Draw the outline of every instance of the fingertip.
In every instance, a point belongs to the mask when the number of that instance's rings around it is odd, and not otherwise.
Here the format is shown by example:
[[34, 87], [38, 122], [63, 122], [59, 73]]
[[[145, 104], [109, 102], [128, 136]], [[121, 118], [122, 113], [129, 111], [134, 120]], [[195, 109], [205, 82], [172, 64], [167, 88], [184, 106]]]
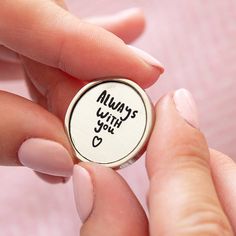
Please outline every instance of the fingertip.
[[67, 150], [64, 146], [57, 142], [40, 138], [29, 138], [22, 143], [18, 151], [18, 157], [21, 164], [41, 173], [57, 176], [68, 177], [72, 175], [73, 162], [72, 158]]
[[79, 215], [82, 222], [85, 222], [89, 216], [92, 211], [93, 206], [94, 202], [94, 192], [92, 179], [89, 172], [86, 169], [79, 165], [75, 165], [73, 169], [73, 178], [74, 194], [78, 215]]
[[118, 18], [119, 20], [120, 18], [120, 28], [114, 28], [114, 33], [118, 36], [122, 38], [126, 43], [130, 43], [136, 40], [144, 31], [146, 26], [146, 22], [144, 13], [142, 9], [137, 7], [127, 9], [117, 14]]
[[[99, 236], [110, 235], [131, 235], [140, 236], [147, 235], [148, 227], [146, 215], [134, 194], [120, 175], [110, 168], [105, 167], [97, 164], [81, 162], [74, 167], [73, 182], [74, 180], [75, 198], [78, 212], [84, 223], [81, 229], [81, 236], [88, 235], [95, 235]], [[93, 186], [93, 205], [91, 210], [91, 190], [88, 192], [88, 181], [83, 177], [88, 174], [83, 173], [85, 169], [91, 178]], [[108, 225], [112, 225], [112, 227], [107, 227]]]
[[45, 174], [35, 171], [34, 172], [39, 178], [47, 183], [52, 184], [64, 184], [68, 182], [70, 178], [68, 177], [54, 176]]
[[[142, 68], [141, 65], [139, 65], [140, 69], [144, 69], [144, 75], [143, 77], [139, 76], [135, 76], [134, 79], [141, 87], [146, 88], [147, 88], [154, 84], [164, 72], [164, 67], [160, 61], [159, 61], [153, 56], [147, 52], [141, 49], [131, 45], [127, 45], [128, 47], [131, 51], [136, 57], [136, 61], [138, 59], [140, 63], [144, 65], [143, 66]], [[134, 76], [137, 72], [137, 69], [136, 71], [132, 72], [131, 72]]]
[[173, 100], [175, 104], [177, 110], [182, 118], [189, 124], [194, 127], [198, 129], [200, 128], [198, 113], [196, 104], [192, 95], [189, 91], [183, 88], [181, 89], [176, 90], [173, 96]]
[[120, 38], [127, 43], [130, 43], [140, 36], [143, 32], [145, 28], [145, 23], [146, 25], [144, 13], [140, 8], [135, 7], [133, 8], [123, 10], [111, 15], [106, 15], [104, 16], [89, 18], [85, 21], [95, 24], [104, 28], [116, 35]]
[[131, 45], [128, 45], [129, 48], [138, 56], [145, 62], [150, 65], [157, 68], [160, 74], [162, 74], [164, 71], [164, 67], [155, 57], [151, 55], [147, 52], [141, 49]]

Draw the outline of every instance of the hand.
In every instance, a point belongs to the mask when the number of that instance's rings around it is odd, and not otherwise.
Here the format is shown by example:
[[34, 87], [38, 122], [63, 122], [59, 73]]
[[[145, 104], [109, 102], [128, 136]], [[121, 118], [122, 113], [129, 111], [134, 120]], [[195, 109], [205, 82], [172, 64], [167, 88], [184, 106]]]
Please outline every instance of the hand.
[[[101, 26], [96, 26], [77, 18], [64, 9], [66, 5], [61, 1], [55, 1], [43, 0], [39, 1], [31, 0], [8, 0], [1, 2], [0, 15], [0, 44], [18, 54], [25, 71], [28, 85], [32, 96], [39, 105], [18, 96], [2, 91], [0, 93], [0, 112], [1, 116], [0, 127], [0, 141], [1, 145], [0, 152], [0, 165], [24, 165], [42, 173], [58, 176], [71, 176], [73, 164], [71, 147], [65, 134], [63, 126], [64, 115], [70, 101], [76, 93], [87, 81], [99, 78], [117, 76], [129, 78], [146, 87], [154, 83], [163, 70], [155, 59], [137, 49], [128, 47], [124, 41], [129, 42], [136, 38], [142, 31], [144, 26], [144, 19], [142, 14], [138, 9], [112, 17], [88, 20]], [[109, 30], [122, 38], [116, 36], [104, 29]]]
[[210, 150], [203, 135], [199, 129], [196, 107], [190, 93], [186, 90], [182, 89], [161, 98], [156, 107], [156, 123], [147, 150], [146, 166], [150, 181], [150, 186], [148, 196], [149, 216], [148, 220], [139, 202], [123, 179], [115, 172], [104, 167], [82, 163], [74, 167], [74, 180], [75, 198], [79, 214], [84, 223], [81, 229], [81, 236], [95, 235], [100, 236], [127, 236], [186, 235], [190, 236], [201, 235], [234, 235], [236, 227], [236, 193], [235, 189], [236, 167], [235, 163], [227, 156], [214, 150]]

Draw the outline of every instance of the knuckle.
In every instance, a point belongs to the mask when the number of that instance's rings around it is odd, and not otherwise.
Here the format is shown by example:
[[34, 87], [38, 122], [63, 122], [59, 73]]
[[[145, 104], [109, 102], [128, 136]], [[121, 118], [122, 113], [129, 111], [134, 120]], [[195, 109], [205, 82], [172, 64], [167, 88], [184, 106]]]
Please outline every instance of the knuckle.
[[[65, 56], [66, 50], [67, 52], [67, 48], [69, 37], [68, 32], [63, 32], [59, 34], [58, 41], [59, 45], [58, 46], [57, 54], [55, 63], [56, 67], [64, 71], [66, 71]], [[65, 14], [61, 16], [56, 23], [56, 25], [59, 25], [59, 29], [61, 25], [65, 25], [66, 26], [69, 17], [71, 16], [66, 12], [63, 13]], [[63, 27], [66, 28], [68, 27]]]
[[[81, 21], [79, 20], [75, 20], [76, 18], [67, 11], [62, 9], [58, 14], [55, 14], [54, 18], [50, 19], [50, 24], [52, 28], [52, 31], [50, 36], [55, 40], [56, 39], [55, 45], [56, 51], [55, 58], [54, 56], [53, 66], [54, 66], [64, 71], [65, 71], [67, 65], [65, 65], [65, 59], [68, 48], [70, 48], [72, 40], [73, 39], [75, 35], [75, 31], [79, 30], [80, 28]], [[76, 27], [75, 29], [74, 25], [76, 21]]]
[[170, 150], [168, 155], [171, 162], [173, 166], [173, 169], [182, 171], [185, 170], [197, 170], [195, 169], [209, 170], [209, 154], [208, 150], [204, 148], [204, 149], [200, 146], [193, 144], [182, 144], [177, 146], [176, 146], [171, 149]]
[[181, 139], [181, 142], [177, 140], [171, 144], [167, 151], [166, 155], [171, 159], [176, 161], [173, 162], [176, 163], [182, 168], [187, 168], [196, 166], [200, 167], [208, 167], [209, 165], [209, 160], [210, 154], [209, 156], [208, 146], [202, 133], [198, 132], [195, 133], [195, 134], [190, 137], [186, 137]]
[[160, 164], [155, 164], [156, 160], [156, 155], [150, 154], [150, 149], [147, 154], [148, 158], [148, 164], [151, 170], [151, 176], [158, 172], [165, 172], [169, 169], [173, 175], [173, 171], [177, 173], [182, 173], [188, 171], [188, 173], [194, 173], [194, 171], [198, 170], [203, 173], [209, 173], [210, 169], [209, 168], [209, 162], [210, 158], [208, 150], [203, 144], [199, 144], [190, 142], [181, 142], [183, 143], [169, 145], [167, 148], [158, 148], [158, 157], [161, 157], [165, 161], [158, 163]]
[[181, 235], [198, 235], [221, 236], [229, 236], [234, 235], [230, 224], [224, 213], [219, 207], [216, 203], [209, 202], [209, 203], [195, 205], [192, 209], [188, 207], [188, 208], [184, 213], [182, 216], [182, 219], [180, 223], [180, 226], [182, 233]]
[[[56, 61], [54, 63], [56, 67], [63, 71], [68, 73], [69, 75], [71, 72], [71, 66], [69, 62], [68, 64], [68, 59], [76, 44], [75, 43], [79, 42], [82, 33], [85, 27], [85, 23], [81, 21], [76, 21], [76, 29], [71, 26], [74, 25], [70, 22], [74, 22], [74, 20], [71, 15], [66, 12], [65, 12], [64, 16], [60, 18], [59, 22], [58, 23], [59, 25], [63, 25], [65, 26], [60, 28], [67, 29], [62, 31], [60, 35], [59, 33], [58, 42], [59, 44], [56, 57]], [[79, 50], [79, 48], [76, 49]]]

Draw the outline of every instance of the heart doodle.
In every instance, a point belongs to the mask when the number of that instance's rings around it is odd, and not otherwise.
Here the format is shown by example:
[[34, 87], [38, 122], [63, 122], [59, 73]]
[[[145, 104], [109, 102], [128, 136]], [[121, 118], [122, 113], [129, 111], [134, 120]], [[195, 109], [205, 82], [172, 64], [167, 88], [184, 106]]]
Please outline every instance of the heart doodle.
[[99, 146], [102, 142], [102, 138], [101, 138], [97, 136], [96, 136], [93, 138], [92, 145], [94, 148]]

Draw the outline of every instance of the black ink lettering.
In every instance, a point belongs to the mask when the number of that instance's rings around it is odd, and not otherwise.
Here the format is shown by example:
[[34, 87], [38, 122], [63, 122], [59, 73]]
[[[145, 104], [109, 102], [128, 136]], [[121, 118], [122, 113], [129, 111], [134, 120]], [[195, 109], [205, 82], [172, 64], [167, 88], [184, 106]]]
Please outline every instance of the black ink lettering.
[[133, 112], [131, 116], [131, 118], [135, 118], [137, 113], [139, 112], [136, 110], [134, 111]]
[[107, 117], [106, 122], [108, 122], [112, 116], [111, 114]]
[[112, 126], [113, 123], [117, 118], [114, 116], [112, 116], [112, 119], [110, 123]]
[[107, 106], [107, 101], [109, 100], [110, 96], [110, 94], [108, 94], [103, 104], [106, 106]]
[[132, 109], [127, 106], [126, 105], [125, 111], [126, 109], [127, 113], [126, 117], [122, 118], [122, 117], [119, 118], [123, 121], [124, 121], [128, 119], [132, 111]]
[[113, 108], [111, 109], [116, 110], [121, 103], [119, 101], [118, 103], [114, 102], [112, 101], [114, 101], [114, 97], [112, 97], [110, 101], [108, 106], [110, 107], [108, 108]]
[[100, 107], [97, 112], [97, 116], [102, 118], [102, 119], [108, 116], [109, 112], [107, 112], [105, 113], [101, 111], [101, 107]]
[[115, 123], [114, 122], [114, 127], [115, 127], [119, 128], [122, 123], [122, 120], [117, 119]]
[[97, 134], [98, 133], [100, 132], [102, 128], [104, 123], [102, 121], [98, 120], [97, 125], [98, 123], [98, 127], [95, 127], [94, 130]]
[[114, 134], [114, 128], [109, 127], [108, 130], [109, 133]]
[[[97, 134], [103, 130], [108, 132], [109, 133], [114, 134], [114, 129], [116, 128], [120, 128], [120, 127], [122, 123], [130, 118], [134, 118], [137, 116], [138, 112], [137, 110], [133, 110], [128, 106], [120, 101], [115, 101], [115, 97], [111, 97], [113, 96], [106, 91], [108, 90], [104, 90], [99, 96], [96, 101], [108, 107], [117, 112], [122, 113], [118, 119], [115, 115], [111, 113], [106, 111], [102, 111], [102, 107], [98, 108], [96, 115], [100, 118], [97, 123], [97, 125], [94, 129], [94, 130]], [[94, 147], [98, 146], [102, 142], [102, 138], [97, 137], [96, 135], [93, 140], [93, 145]]]
[[103, 103], [104, 99], [106, 98], [107, 92], [105, 89], [100, 95], [97, 100], [97, 102]]
[[124, 109], [125, 105], [126, 104], [122, 103], [117, 110], [118, 112], [122, 113]]

